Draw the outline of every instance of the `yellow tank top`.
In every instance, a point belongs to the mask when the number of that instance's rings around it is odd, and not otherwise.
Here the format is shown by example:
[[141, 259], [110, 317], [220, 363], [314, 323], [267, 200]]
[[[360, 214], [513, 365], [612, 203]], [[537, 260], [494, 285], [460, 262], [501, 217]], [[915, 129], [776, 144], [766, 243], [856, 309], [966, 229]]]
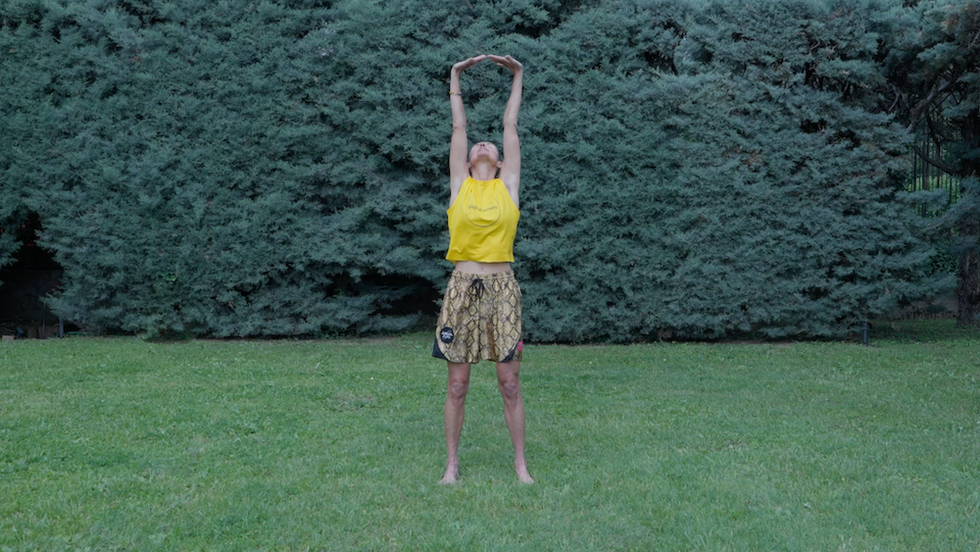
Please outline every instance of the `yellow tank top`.
[[451, 261], [504, 262], [514, 262], [513, 245], [520, 214], [519, 210], [507, 190], [502, 180], [478, 181], [469, 176], [462, 184], [454, 203], [447, 209], [450, 237], [450, 244], [446, 258]]

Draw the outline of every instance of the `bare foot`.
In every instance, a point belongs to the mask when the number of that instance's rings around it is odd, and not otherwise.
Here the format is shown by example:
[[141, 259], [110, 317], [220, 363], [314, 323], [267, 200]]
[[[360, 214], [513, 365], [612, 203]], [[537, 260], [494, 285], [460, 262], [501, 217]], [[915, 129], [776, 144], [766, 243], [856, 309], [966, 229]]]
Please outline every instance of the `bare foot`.
[[459, 477], [459, 473], [458, 464], [452, 464], [447, 465], [447, 468], [443, 478], [439, 482], [439, 484], [444, 485], [451, 485], [456, 483]]
[[458, 478], [458, 474], [451, 473], [447, 471], [447, 472], [444, 476], [439, 482], [440, 485], [452, 485], [456, 483]]
[[528, 484], [533, 484], [534, 482], [530, 475], [526, 466], [519, 466], [515, 465], [515, 470], [517, 474], [518, 478], [521, 483]]

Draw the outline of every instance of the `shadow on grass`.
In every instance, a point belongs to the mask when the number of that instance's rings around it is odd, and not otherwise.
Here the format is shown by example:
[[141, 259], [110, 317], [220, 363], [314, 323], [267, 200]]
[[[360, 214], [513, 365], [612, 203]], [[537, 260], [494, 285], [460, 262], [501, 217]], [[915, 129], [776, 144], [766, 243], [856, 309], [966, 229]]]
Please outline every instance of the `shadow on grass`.
[[873, 322], [870, 331], [870, 340], [883, 339], [905, 342], [934, 342], [965, 339], [980, 339], [980, 327], [966, 326], [957, 326], [955, 319], [942, 319], [938, 320], [906, 320], [898, 321], [880, 320]]

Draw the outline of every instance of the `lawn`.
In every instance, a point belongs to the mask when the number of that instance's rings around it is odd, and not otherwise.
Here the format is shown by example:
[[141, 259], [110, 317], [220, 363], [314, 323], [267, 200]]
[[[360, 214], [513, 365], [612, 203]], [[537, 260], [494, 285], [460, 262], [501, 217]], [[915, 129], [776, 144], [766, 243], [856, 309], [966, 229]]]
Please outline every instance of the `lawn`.
[[527, 345], [522, 380], [528, 415], [528, 461], [536, 485], [520, 485], [513, 474], [512, 452], [490, 363], [474, 367], [461, 446], [461, 482], [448, 488], [437, 484], [445, 466], [442, 424], [445, 366], [430, 358], [431, 336], [421, 334], [366, 340], [153, 343], [134, 338], [78, 338], [0, 342], [0, 550], [717, 550], [918, 551], [980, 550], [980, 331], [957, 329], [948, 321], [875, 325], [870, 348], [847, 342], [793, 343], [657, 343], [627, 346]]

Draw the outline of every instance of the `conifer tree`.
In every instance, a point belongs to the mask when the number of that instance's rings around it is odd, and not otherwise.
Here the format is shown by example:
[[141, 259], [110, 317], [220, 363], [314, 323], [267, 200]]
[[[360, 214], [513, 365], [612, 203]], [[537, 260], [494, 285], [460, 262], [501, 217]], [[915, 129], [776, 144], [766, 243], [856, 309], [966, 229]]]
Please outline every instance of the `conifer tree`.
[[[927, 275], [930, 248], [901, 189], [907, 166], [905, 133], [879, 108], [878, 29], [863, 6], [800, 0], [695, 3], [682, 0], [595, 2], [520, 0], [499, 4], [358, 1], [287, 3], [183, 0], [163, 5], [130, 2], [2, 0], [3, 71], [21, 71], [17, 86], [0, 82], [3, 144], [3, 199], [29, 189], [22, 203], [42, 216], [43, 240], [66, 270], [66, 286], [51, 302], [60, 316], [97, 326], [162, 334], [231, 335], [300, 335], [404, 329], [432, 314], [452, 264], [445, 262], [449, 118], [446, 82], [451, 63], [478, 53], [509, 53], [525, 64], [525, 99], [520, 125], [523, 152], [522, 213], [514, 265], [524, 289], [527, 337], [541, 341], [625, 341], [663, 336], [708, 337], [752, 331], [772, 336], [839, 336], [900, 303], [933, 292], [943, 283]], [[488, 65], [467, 73], [463, 87], [472, 139], [498, 141], [508, 77]]]
[[[630, 339], [644, 335], [716, 336], [745, 330], [771, 335], [837, 335], [912, 298], [941, 289], [943, 282], [924, 273], [931, 248], [923, 239], [902, 188], [907, 174], [906, 145], [901, 128], [876, 109], [877, 98], [866, 84], [879, 78], [875, 64], [878, 36], [864, 24], [865, 12], [825, 8], [813, 2], [714, 2], [686, 13], [649, 2], [581, 13], [553, 33], [548, 53], [572, 50], [568, 56], [549, 62], [548, 82], [540, 88], [549, 131], [561, 136], [550, 143], [556, 163], [540, 163], [551, 173], [528, 182], [556, 182], [557, 188], [529, 191], [524, 205], [551, 227], [527, 229], [522, 258], [527, 258], [530, 327], [549, 327], [549, 339]], [[581, 61], [578, 92], [565, 83]], [[603, 45], [631, 43], [630, 51], [603, 50]], [[567, 107], [568, 98], [582, 98], [578, 106]]]
[[926, 136], [945, 156], [918, 154], [935, 167], [962, 180], [959, 199], [945, 217], [945, 227], [953, 229], [957, 239], [954, 250], [959, 260], [958, 311], [957, 320], [960, 325], [980, 325], [980, 46], [980, 3], [973, 1], [953, 2], [925, 1], [911, 3], [900, 17], [894, 19], [886, 43], [887, 55], [882, 63], [888, 86], [882, 92], [884, 103], [901, 118], [908, 132]]
[[20, 178], [14, 166], [14, 159], [30, 147], [27, 141], [16, 139], [29, 134], [31, 123], [28, 115], [34, 96], [34, 84], [39, 77], [37, 70], [32, 72], [29, 61], [32, 57], [31, 33], [13, 26], [6, 20], [7, 16], [29, 18], [31, 13], [31, 5], [27, 4], [6, 6], [0, 17], [0, 92], [0, 269], [12, 262], [14, 254], [21, 245], [17, 238], [18, 227], [22, 224], [26, 214], [26, 199], [29, 183]]

